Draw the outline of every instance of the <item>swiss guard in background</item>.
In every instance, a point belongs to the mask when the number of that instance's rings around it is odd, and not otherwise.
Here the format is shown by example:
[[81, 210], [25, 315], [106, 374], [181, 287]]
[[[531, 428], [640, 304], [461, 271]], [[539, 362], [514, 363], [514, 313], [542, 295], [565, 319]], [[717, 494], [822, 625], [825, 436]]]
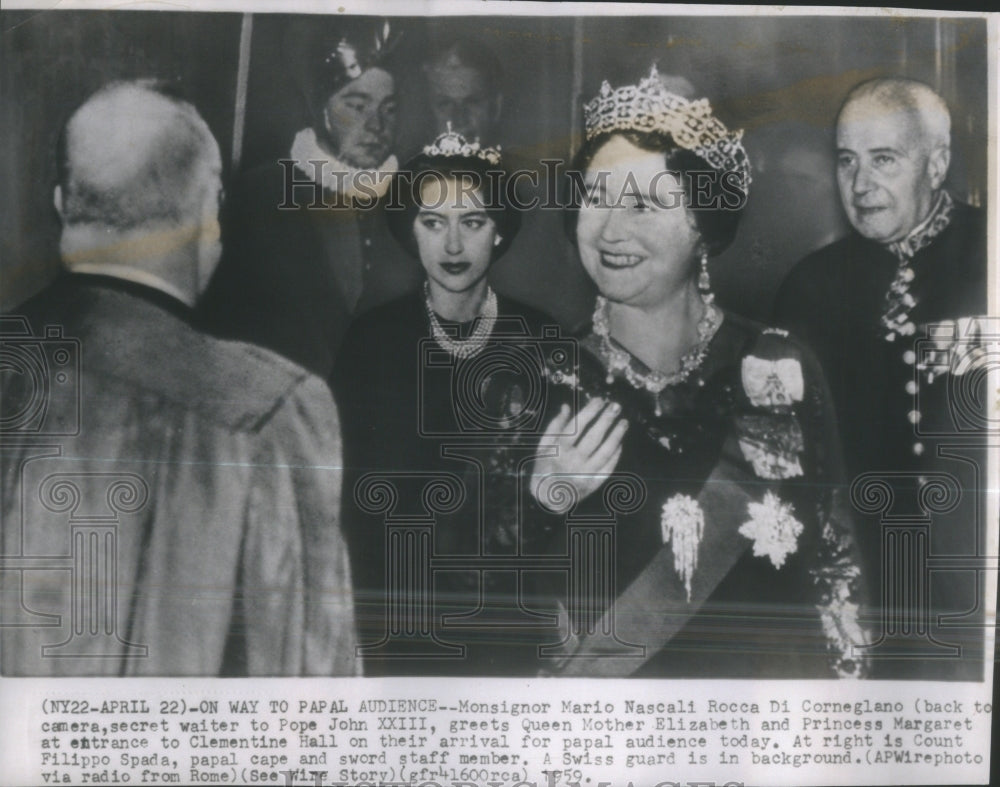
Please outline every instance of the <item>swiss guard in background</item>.
[[328, 377], [345, 331], [352, 317], [411, 288], [419, 279], [419, 268], [393, 242], [386, 228], [383, 199], [399, 163], [391, 151], [396, 141], [396, 85], [387, 61], [399, 38], [386, 20], [342, 19], [332, 31], [312, 23], [301, 31], [299, 59], [304, 62], [307, 100], [313, 123], [296, 134], [285, 159], [248, 171], [232, 194], [233, 204], [226, 227], [226, 255], [203, 303], [204, 322], [218, 333], [258, 343], [283, 354], [323, 377]]
[[[837, 177], [843, 207], [854, 231], [803, 259], [782, 285], [776, 303], [775, 320], [805, 341], [817, 354], [832, 390], [850, 478], [855, 480], [856, 506], [868, 510], [874, 485], [886, 482], [894, 492], [858, 533], [866, 571], [889, 633], [901, 622], [926, 639], [919, 658], [909, 637], [881, 649], [881, 655], [911, 655], [904, 659], [876, 660], [877, 674], [886, 677], [979, 677], [983, 666], [977, 648], [982, 624], [966, 618], [964, 626], [936, 636], [967, 645], [961, 659], [954, 650], [936, 645], [919, 610], [922, 601], [892, 596], [892, 566], [882, 561], [893, 548], [881, 541], [905, 535], [883, 525], [886, 516], [916, 521], [931, 514], [919, 489], [931, 484], [948, 499], [935, 514], [932, 531], [912, 531], [912, 558], [904, 561], [909, 570], [923, 571], [929, 555], [977, 555], [977, 479], [968, 462], [951, 461], [938, 452], [945, 439], [961, 438], [962, 424], [955, 421], [954, 405], [963, 398], [957, 389], [977, 378], [975, 347], [987, 308], [986, 226], [983, 211], [957, 201], [944, 187], [950, 161], [950, 113], [944, 101], [928, 85], [908, 79], [888, 78], [865, 82], [851, 90], [837, 120]], [[962, 616], [983, 602], [976, 594], [975, 571], [924, 571], [919, 582], [920, 594], [931, 588], [933, 611]]]
[[[561, 646], [548, 649], [550, 671], [565, 676], [722, 677], [864, 677], [866, 665], [853, 648], [867, 641], [857, 619], [861, 576], [853, 554], [852, 526], [841, 473], [839, 449], [824, 379], [812, 356], [782, 330], [765, 328], [717, 307], [711, 292], [708, 260], [732, 243], [752, 178], [740, 132], [730, 132], [712, 113], [707, 100], [691, 101], [666, 90], [655, 70], [637, 85], [612, 90], [608, 83], [584, 109], [586, 140], [573, 169], [582, 173], [584, 193], [570, 216], [582, 264], [599, 289], [591, 327], [579, 342], [579, 366], [551, 364], [548, 426], [530, 474], [531, 515], [561, 518], [568, 536], [555, 539], [553, 550], [588, 554], [581, 571], [553, 581], [564, 635]], [[595, 521], [610, 522], [605, 532], [593, 532]]]

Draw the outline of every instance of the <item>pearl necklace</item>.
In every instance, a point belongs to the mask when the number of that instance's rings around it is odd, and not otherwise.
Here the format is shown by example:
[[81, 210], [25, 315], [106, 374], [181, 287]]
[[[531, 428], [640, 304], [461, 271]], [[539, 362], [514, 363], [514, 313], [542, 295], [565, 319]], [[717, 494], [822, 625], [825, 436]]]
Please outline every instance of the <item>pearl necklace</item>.
[[430, 323], [432, 335], [439, 347], [458, 359], [465, 359], [477, 355], [484, 347], [494, 327], [498, 313], [496, 293], [488, 286], [487, 293], [482, 309], [474, 320], [474, 329], [468, 338], [463, 340], [456, 338], [443, 328], [433, 308], [430, 296], [429, 284], [425, 282], [424, 289], [426, 310]]
[[615, 372], [621, 372], [633, 388], [648, 391], [654, 395], [656, 416], [663, 415], [658, 394], [668, 386], [683, 382], [703, 363], [709, 344], [722, 322], [722, 315], [710, 298], [704, 298], [705, 310], [697, 325], [698, 342], [682, 356], [676, 370], [669, 374], [653, 370], [648, 373], [639, 372], [634, 368], [631, 354], [625, 349], [612, 345], [608, 321], [608, 301], [602, 296], [598, 296], [593, 317], [593, 332], [601, 341], [600, 346], [601, 354], [608, 371], [606, 380], [609, 385], [613, 382]]

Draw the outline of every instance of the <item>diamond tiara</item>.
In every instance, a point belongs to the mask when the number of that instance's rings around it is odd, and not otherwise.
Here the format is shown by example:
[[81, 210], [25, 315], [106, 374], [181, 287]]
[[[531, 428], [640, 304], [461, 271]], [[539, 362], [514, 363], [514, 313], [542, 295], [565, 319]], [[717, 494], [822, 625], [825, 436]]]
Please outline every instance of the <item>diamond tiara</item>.
[[478, 141], [468, 142], [464, 136], [452, 130], [451, 122], [449, 120], [446, 132], [440, 135], [435, 139], [433, 144], [423, 148], [423, 154], [430, 156], [452, 157], [454, 156], [478, 158], [494, 166], [501, 166], [501, 152], [499, 147], [481, 147]]
[[612, 89], [607, 81], [603, 82], [599, 94], [584, 106], [585, 131], [587, 141], [603, 133], [618, 131], [658, 132], [670, 134], [677, 145], [698, 154], [717, 172], [736, 172], [741, 179], [743, 190], [747, 191], [752, 181], [750, 161], [742, 142], [743, 131], [730, 131], [713, 115], [707, 98], [692, 101], [666, 90], [654, 63], [648, 76], [637, 84]]

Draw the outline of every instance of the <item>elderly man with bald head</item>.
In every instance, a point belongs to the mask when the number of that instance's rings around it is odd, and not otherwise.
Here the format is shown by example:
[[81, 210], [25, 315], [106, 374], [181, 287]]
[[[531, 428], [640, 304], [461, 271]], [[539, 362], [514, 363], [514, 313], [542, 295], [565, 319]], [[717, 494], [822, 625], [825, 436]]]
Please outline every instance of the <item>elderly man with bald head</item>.
[[[44, 358], [52, 358], [48, 382], [8, 365], [0, 379], [4, 424], [29, 411], [40, 395], [47, 425], [62, 438], [6, 440], [2, 457], [3, 557], [22, 561], [25, 571], [0, 571], [0, 622], [0, 635], [4, 675], [326, 675], [355, 673], [353, 608], [345, 546], [339, 529], [340, 437], [336, 409], [325, 383], [288, 360], [255, 346], [213, 338], [196, 329], [192, 310], [219, 260], [220, 152], [213, 135], [192, 105], [164, 94], [151, 81], [116, 82], [95, 93], [72, 115], [61, 139], [55, 205], [62, 219], [61, 250], [66, 273], [16, 311], [22, 325], [34, 327]], [[56, 327], [64, 359], [43, 351]], [[32, 571], [36, 555], [68, 570]], [[76, 344], [79, 355], [75, 373], [69, 346]]]
[[[961, 472], [938, 455], [936, 434], [954, 432], [949, 405], [949, 363], [930, 363], [919, 342], [931, 329], [962, 340], [974, 316], [986, 314], [986, 229], [983, 211], [956, 200], [946, 188], [951, 153], [950, 114], [945, 101], [927, 85], [911, 79], [885, 78], [861, 83], [849, 93], [838, 115], [836, 127], [836, 174], [842, 205], [852, 229], [847, 236], [807, 256], [792, 271], [778, 291], [775, 320], [805, 340], [817, 354], [833, 392], [850, 479], [865, 473], [891, 474], [898, 502], [907, 498], [932, 472]], [[945, 522], [941, 519], [932, 533], [931, 553], [975, 554], [974, 505]], [[935, 608], [963, 612], [976, 606], [974, 587], [941, 596], [948, 583], [962, 579], [941, 571], [934, 576]], [[875, 523], [859, 533], [871, 587], [878, 591], [882, 565], [881, 527]], [[971, 663], [944, 658], [936, 662], [942, 677], [960, 673]], [[929, 663], [916, 660], [902, 668], [930, 677], [938, 673], [920, 672]]]

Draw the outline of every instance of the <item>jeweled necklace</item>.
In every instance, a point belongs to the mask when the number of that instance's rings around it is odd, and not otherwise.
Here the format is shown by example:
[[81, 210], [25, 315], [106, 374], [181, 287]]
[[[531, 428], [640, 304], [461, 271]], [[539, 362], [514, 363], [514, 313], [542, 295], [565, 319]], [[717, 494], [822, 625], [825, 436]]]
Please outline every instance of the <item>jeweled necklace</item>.
[[465, 359], [477, 355], [484, 347], [494, 327], [498, 313], [496, 293], [488, 286], [485, 300], [479, 314], [474, 318], [475, 326], [471, 334], [464, 340], [451, 335], [442, 327], [431, 302], [429, 284], [425, 282], [424, 289], [426, 309], [431, 327], [432, 335], [438, 346], [456, 358]]
[[722, 314], [709, 298], [704, 298], [705, 312], [697, 324], [698, 340], [694, 346], [682, 356], [676, 370], [670, 373], [653, 370], [647, 373], [635, 370], [630, 352], [612, 344], [608, 321], [608, 301], [602, 296], [598, 296], [593, 317], [593, 332], [600, 340], [600, 351], [607, 369], [606, 381], [610, 385], [613, 381], [615, 372], [621, 372], [632, 387], [641, 390], [646, 390], [654, 395], [656, 416], [663, 415], [658, 394], [668, 386], [684, 382], [703, 362], [708, 350], [708, 346], [722, 322]]

